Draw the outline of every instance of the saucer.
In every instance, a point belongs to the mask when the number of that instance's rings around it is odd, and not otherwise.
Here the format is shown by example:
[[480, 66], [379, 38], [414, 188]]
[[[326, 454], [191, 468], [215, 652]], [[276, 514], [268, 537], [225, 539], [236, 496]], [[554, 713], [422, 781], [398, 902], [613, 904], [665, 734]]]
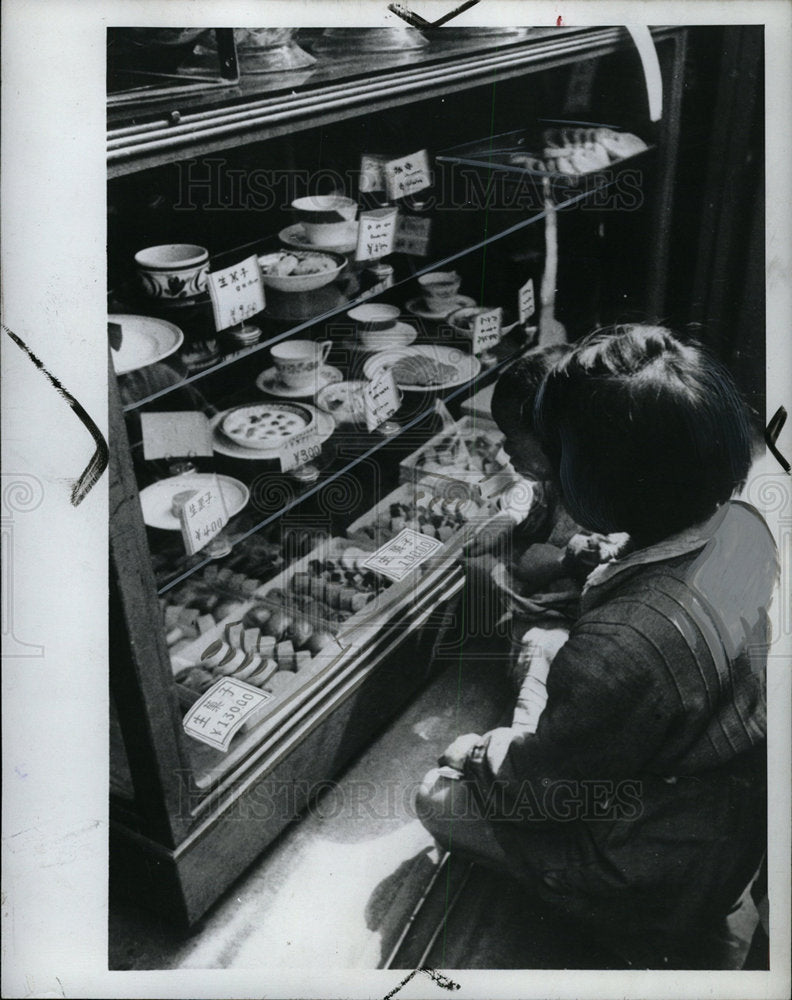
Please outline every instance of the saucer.
[[311, 250], [340, 253], [349, 253], [355, 251], [357, 245], [358, 223], [351, 220], [348, 239], [341, 243], [329, 246], [319, 246], [311, 243], [301, 223], [293, 224], [280, 231], [279, 238], [286, 246], [300, 250]]
[[255, 385], [263, 392], [267, 394], [287, 398], [306, 398], [314, 395], [321, 389], [330, 384], [343, 381], [344, 377], [340, 370], [330, 365], [323, 365], [320, 370], [316, 382], [303, 387], [290, 387], [280, 381], [277, 370], [274, 366], [260, 373], [256, 379]]
[[450, 304], [448, 309], [438, 312], [429, 309], [423, 297], [417, 297], [410, 300], [406, 303], [406, 309], [411, 313], [421, 318], [440, 321], [444, 319], [453, 312], [460, 308], [476, 306], [476, 302], [473, 298], [462, 295], [456, 295], [450, 300]]

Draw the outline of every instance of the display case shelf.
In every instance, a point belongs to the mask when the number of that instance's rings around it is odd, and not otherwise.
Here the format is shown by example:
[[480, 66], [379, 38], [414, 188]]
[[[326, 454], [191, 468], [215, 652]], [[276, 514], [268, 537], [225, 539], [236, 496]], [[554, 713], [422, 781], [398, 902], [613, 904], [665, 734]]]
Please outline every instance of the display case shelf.
[[[251, 347], [231, 350], [217, 362], [190, 374], [173, 384], [142, 396], [124, 406], [124, 413], [132, 412], [187, 386], [195, 384], [245, 359], [251, 359], [281, 341], [341, 316], [355, 306], [370, 300], [370, 294], [359, 294], [348, 297], [335, 306], [317, 315], [300, 320], [263, 338]], [[534, 212], [508, 226], [490, 231], [489, 224], [497, 228], [497, 219], [492, 214], [483, 238], [462, 247], [439, 253], [428, 262], [407, 254], [391, 254], [388, 259], [394, 266], [396, 277], [387, 294], [392, 295], [404, 289], [422, 275], [445, 268], [497, 242], [522, 232], [547, 217], [547, 209]], [[623, 165], [615, 165], [606, 175], [593, 175], [585, 180], [583, 189], [560, 199], [554, 206], [556, 211], [564, 211], [598, 197], [618, 182], [621, 169], [629, 169], [630, 160]], [[277, 237], [271, 237], [225, 253], [217, 266], [257, 253], [262, 254], [277, 247]], [[157, 305], [132, 298], [120, 299], [116, 292], [110, 312], [127, 312], [136, 308], [152, 310]], [[204, 306], [203, 327], [207, 337], [215, 336], [208, 300]], [[265, 310], [249, 320], [253, 324], [273, 325]], [[180, 318], [172, 311], [159, 313], [176, 321]], [[530, 183], [537, 183], [534, 176]]]
[[[340, 61], [297, 74], [286, 74], [281, 80], [248, 79], [243, 86], [228, 93], [219, 106], [207, 96], [197, 99], [173, 98], [153, 108], [136, 108], [133, 114], [116, 111], [110, 116], [107, 147], [109, 176], [117, 176], [169, 162], [176, 155], [200, 155], [236, 145], [241, 141], [253, 142], [411, 102], [558, 66], [580, 59], [602, 57], [630, 44], [629, 36], [623, 27], [534, 29], [526, 40], [484, 38], [474, 43], [436, 43], [423, 50], [390, 56], [380, 53]], [[652, 33], [657, 40], [669, 36], [675, 29], [655, 28]], [[260, 97], [262, 90], [271, 96]]]

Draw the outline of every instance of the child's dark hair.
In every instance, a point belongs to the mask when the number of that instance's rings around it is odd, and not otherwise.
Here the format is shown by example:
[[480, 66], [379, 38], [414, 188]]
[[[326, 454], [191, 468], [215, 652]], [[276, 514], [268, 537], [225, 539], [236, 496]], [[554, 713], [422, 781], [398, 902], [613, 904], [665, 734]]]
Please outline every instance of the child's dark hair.
[[750, 425], [746, 408], [728, 371], [698, 345], [681, 343], [667, 328], [652, 326], [620, 325], [593, 332], [550, 371], [537, 396], [534, 413], [536, 430], [557, 473], [570, 514], [583, 526], [600, 532], [625, 531], [641, 546], [657, 541], [707, 518], [744, 483], [751, 463]]
[[495, 383], [491, 404], [492, 417], [501, 429], [510, 428], [520, 429], [529, 432], [533, 430], [533, 413], [536, 396], [543, 379], [554, 364], [571, 351], [571, 346], [566, 344], [533, 349], [525, 355], [503, 373]]

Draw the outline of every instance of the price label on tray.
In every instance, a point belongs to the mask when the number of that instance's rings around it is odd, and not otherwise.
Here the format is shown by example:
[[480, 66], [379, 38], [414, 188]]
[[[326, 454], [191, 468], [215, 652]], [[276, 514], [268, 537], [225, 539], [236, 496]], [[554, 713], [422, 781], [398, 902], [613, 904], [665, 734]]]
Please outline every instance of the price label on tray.
[[363, 389], [363, 403], [367, 430], [372, 431], [397, 412], [401, 404], [400, 394], [391, 369], [381, 371], [372, 381], [366, 383]]
[[388, 195], [390, 199], [395, 200], [414, 194], [431, 186], [432, 182], [432, 175], [427, 151], [423, 149], [413, 154], [386, 162], [384, 169]]
[[322, 444], [315, 430], [310, 427], [289, 438], [279, 451], [279, 459], [282, 472], [287, 472], [302, 467], [318, 458], [321, 453]]
[[223, 678], [210, 687], [192, 707], [183, 720], [183, 727], [186, 734], [222, 752], [226, 752], [232, 738], [253, 713], [274, 698], [273, 694], [238, 680]]
[[143, 454], [146, 461], [168, 458], [200, 456], [209, 457], [213, 456], [212, 434], [207, 417], [203, 413], [196, 411], [181, 411], [179, 412], [150, 412], [141, 414], [141, 428], [143, 443]]
[[228, 521], [227, 509], [222, 494], [222, 490], [217, 476], [212, 476], [208, 484], [193, 492], [191, 496], [185, 498], [179, 509], [179, 517], [183, 539], [188, 555], [193, 555], [205, 547], [224, 528]]
[[474, 316], [473, 339], [472, 352], [476, 355], [486, 352], [499, 343], [502, 337], [502, 308], [498, 307], [494, 309], [479, 313]]
[[257, 255], [254, 254], [236, 264], [208, 274], [207, 285], [213, 308], [216, 329], [219, 331], [238, 324], [262, 311], [265, 306], [264, 290]]
[[430, 218], [419, 216], [400, 215], [398, 219], [394, 247], [395, 251], [411, 254], [423, 257], [428, 256], [432, 223]]
[[535, 302], [534, 284], [533, 279], [529, 279], [519, 290], [518, 295], [518, 303], [520, 324], [525, 325], [535, 313], [536, 309]]
[[361, 261], [380, 259], [393, 251], [397, 225], [398, 211], [395, 207], [360, 212], [359, 219], [358, 238], [355, 256], [356, 260]]
[[398, 583], [438, 551], [444, 545], [439, 539], [431, 537], [409, 528], [404, 528], [362, 563], [368, 568]]

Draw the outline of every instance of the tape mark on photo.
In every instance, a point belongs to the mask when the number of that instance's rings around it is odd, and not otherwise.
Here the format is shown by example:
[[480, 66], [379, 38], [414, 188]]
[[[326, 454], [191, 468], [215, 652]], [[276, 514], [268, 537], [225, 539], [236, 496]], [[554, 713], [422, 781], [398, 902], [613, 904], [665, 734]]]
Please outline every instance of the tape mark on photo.
[[51, 374], [43, 363], [13, 331], [3, 325], [3, 330], [17, 345], [43, 374], [61, 397], [65, 400], [92, 436], [95, 444], [95, 451], [90, 461], [72, 487], [70, 501], [75, 508], [82, 502], [101, 477], [107, 467], [109, 459], [109, 450], [106, 440], [93, 420], [81, 404], [61, 383], [55, 376]]

